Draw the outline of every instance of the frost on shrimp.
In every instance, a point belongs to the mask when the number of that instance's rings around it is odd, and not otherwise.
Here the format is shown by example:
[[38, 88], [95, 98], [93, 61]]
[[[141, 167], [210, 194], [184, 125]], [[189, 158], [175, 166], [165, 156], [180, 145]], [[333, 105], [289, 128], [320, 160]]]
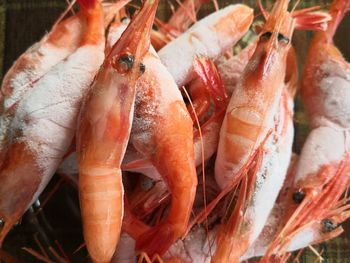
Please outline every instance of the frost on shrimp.
[[238, 4], [229, 6], [214, 13], [197, 22], [189, 29], [184, 33], [161, 49], [159, 53], [160, 58], [174, 78], [180, 88], [194, 77], [193, 61], [197, 56], [201, 55], [208, 58], [215, 59], [224, 52], [235, 44], [245, 33], [248, 29], [253, 19], [253, 10], [246, 6]]
[[[19, 103], [7, 134], [8, 144], [4, 157], [4, 161], [1, 165], [0, 176], [1, 180], [0, 191], [0, 217], [5, 223], [1, 230], [0, 239], [1, 243], [12, 226], [39, 195], [57, 169], [73, 138], [75, 130], [77, 115], [81, 100], [100, 65], [104, 56], [103, 51], [104, 45], [102, 16], [91, 19], [87, 27], [85, 36], [76, 51], [55, 66], [34, 84], [31, 90], [25, 94]], [[91, 41], [90, 34], [94, 34], [95, 38]], [[89, 59], [93, 56], [94, 60]]]
[[344, 59], [332, 42], [333, 35], [341, 17], [349, 7], [350, 1], [335, 0], [330, 8], [333, 19], [325, 32], [318, 32], [311, 42], [304, 68], [301, 93], [306, 109], [310, 116], [311, 131], [304, 144], [296, 170], [296, 176], [295, 181], [288, 194], [289, 198], [287, 204], [289, 213], [285, 215], [284, 227], [278, 232], [261, 262], [267, 262], [272, 253], [281, 254], [289, 244], [289, 240], [299, 233], [310, 224], [328, 219], [330, 227], [324, 231], [329, 233], [324, 239], [329, 239], [341, 233], [342, 229], [338, 225], [350, 216], [348, 206], [341, 199], [350, 181], [349, 172], [350, 159], [349, 150], [350, 145], [349, 140], [349, 117], [350, 109], [348, 101], [350, 96], [349, 88], [350, 84], [349, 76], [350, 66]]
[[[16, 108], [19, 102], [26, 93], [30, 91], [38, 80], [53, 68], [57, 64], [65, 59], [79, 48], [85, 32], [88, 26], [87, 16], [83, 11], [79, 11], [78, 13], [62, 21], [57, 21], [49, 33], [23, 53], [16, 61], [5, 76], [1, 87], [0, 100], [0, 165], [3, 159], [6, 149], [8, 143], [6, 134], [13, 119]], [[104, 10], [107, 17], [123, 4], [112, 4]], [[105, 21], [108, 25], [110, 19], [106, 18]]]
[[[197, 180], [195, 168], [193, 148], [193, 124], [187, 111], [180, 92], [170, 74], [162, 64], [154, 50], [152, 48], [146, 55], [144, 59], [145, 71], [137, 82], [137, 89], [135, 107], [135, 112], [130, 139], [135, 149], [139, 152], [155, 166], [161, 176], [167, 184], [172, 195], [172, 199], [177, 201], [171, 203], [169, 213], [161, 223], [139, 237], [137, 241], [137, 249], [141, 249], [147, 252], [152, 257], [155, 252], [160, 254], [164, 253], [171, 244], [182, 235], [186, 228], [192, 206]], [[172, 118], [167, 118], [164, 116], [172, 116]]]
[[[7, 216], [18, 218], [38, 196], [42, 191], [59, 165], [74, 136], [77, 115], [82, 97], [85, 93], [103, 57], [102, 49], [94, 46], [86, 46], [79, 49], [64, 62], [56, 66], [35, 85], [30, 93], [26, 95], [19, 104], [8, 135], [10, 146], [1, 170], [1, 181], [0, 196], [13, 196], [9, 198], [1, 198], [0, 209], [2, 219], [7, 222]], [[25, 158], [19, 168], [17, 162], [13, 160], [16, 147], [23, 148], [23, 153], [16, 158]], [[93, 54], [95, 58], [94, 62], [88, 59]], [[27, 176], [14, 176], [20, 173]], [[25, 191], [17, 192], [24, 187]], [[28, 173], [33, 175], [28, 177]]]

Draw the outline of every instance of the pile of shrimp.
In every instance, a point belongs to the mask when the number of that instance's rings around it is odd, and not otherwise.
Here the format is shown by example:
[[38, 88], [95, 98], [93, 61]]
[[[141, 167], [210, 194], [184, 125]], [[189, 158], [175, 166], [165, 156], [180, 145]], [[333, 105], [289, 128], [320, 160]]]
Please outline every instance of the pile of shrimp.
[[[54, 174], [69, 178], [77, 186], [85, 245], [92, 262], [185, 262], [239, 262], [258, 257], [261, 262], [286, 262], [294, 251], [334, 238], [343, 232], [341, 225], [350, 215], [348, 191], [350, 179], [350, 67], [332, 40], [339, 24], [350, 7], [350, 0], [334, 0], [330, 6], [313, 6], [302, 9], [290, 5], [289, 0], [276, 0], [269, 11], [258, 0], [256, 8], [241, 4], [233, 4], [220, 9], [218, 3], [207, 0], [185, 0], [172, 7], [173, 13], [166, 22], [155, 17], [159, 0], [144, 0], [140, 8], [130, 0], [77, 0], [72, 2], [47, 34], [18, 58], [3, 79], [0, 96], [0, 244], [6, 243], [6, 236], [29, 208], [36, 202]], [[299, 156], [292, 153], [294, 134], [293, 114], [294, 98], [299, 89], [309, 120], [310, 130]], [[295, 30], [313, 30], [313, 37], [305, 61], [298, 61], [298, 50], [294, 49], [292, 38]], [[214, 3], [216, 11], [198, 21], [197, 13], [202, 6]], [[73, 5], [79, 5], [79, 11], [69, 15]], [[136, 10], [131, 17], [129, 11], [131, 6]], [[298, 65], [302, 65], [303, 73], [299, 75]], [[236, 48], [245, 41], [245, 48]]]

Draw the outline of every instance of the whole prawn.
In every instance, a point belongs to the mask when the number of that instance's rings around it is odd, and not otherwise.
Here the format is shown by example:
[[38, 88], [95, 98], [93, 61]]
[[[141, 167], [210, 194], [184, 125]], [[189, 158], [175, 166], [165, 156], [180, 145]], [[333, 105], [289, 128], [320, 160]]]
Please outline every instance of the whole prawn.
[[[25, 211], [38, 197], [58, 167], [64, 155], [68, 149], [74, 136], [77, 115], [81, 100], [100, 65], [103, 59], [104, 39], [103, 13], [99, 2], [90, 0], [79, 0], [81, 11], [86, 20], [85, 33], [74, 53], [51, 68], [44, 76], [40, 78], [18, 103], [13, 119], [6, 135], [8, 143], [4, 156], [4, 160], [0, 166], [0, 216], [2, 223], [0, 238], [0, 244], [14, 223], [16, 223]], [[94, 56], [94, 60], [88, 59]]]
[[136, 81], [144, 71], [144, 67], [141, 62], [142, 58], [149, 48], [150, 42], [150, 33], [158, 4], [157, 0], [146, 0], [141, 10], [134, 18], [107, 56], [91, 87], [81, 110], [77, 136], [77, 150], [79, 166], [79, 181], [80, 201], [83, 224], [84, 237], [90, 256], [94, 262], [109, 262], [113, 255], [119, 238], [123, 214], [123, 189], [120, 166], [123, 158], [129, 137], [133, 116], [136, 93]]
[[[290, 113], [291, 109], [285, 108], [284, 100], [289, 101], [287, 91], [283, 92], [285, 86], [284, 82], [287, 68], [287, 55], [290, 49], [290, 41], [294, 28], [294, 21], [287, 11], [288, 1], [281, 0], [276, 3], [265, 24], [255, 51], [244, 71], [240, 82], [232, 95], [221, 130], [217, 156], [215, 166], [215, 178], [220, 187], [224, 189], [241, 181], [240, 195], [236, 207], [226, 225], [219, 231], [217, 243], [218, 247], [211, 262], [237, 262], [240, 257], [259, 234], [273, 205], [284, 179], [290, 158], [293, 133], [292, 122]], [[276, 155], [282, 159], [275, 160]], [[269, 194], [268, 198], [263, 196]]]
[[[180, 92], [175, 83], [172, 77], [161, 63], [155, 52], [149, 51], [145, 57], [144, 63], [148, 71], [138, 80], [137, 85], [136, 104], [134, 121], [131, 134], [131, 142], [137, 150], [150, 160], [166, 183], [171, 194], [172, 200], [168, 215], [160, 224], [140, 236], [137, 240], [137, 249], [144, 251], [151, 255], [155, 253], [161, 254], [165, 252], [170, 245], [185, 232], [191, 211], [197, 184], [197, 179], [194, 159], [193, 136], [192, 121], [187, 111]], [[165, 117], [172, 116], [171, 119]]]
[[311, 131], [307, 138], [302, 150], [295, 172], [295, 180], [288, 194], [288, 200], [283, 226], [278, 232], [261, 262], [267, 262], [273, 254], [282, 254], [292, 238], [313, 224], [321, 224], [323, 232], [328, 234], [324, 239], [329, 239], [341, 233], [343, 229], [337, 225], [350, 216], [349, 208], [346, 204], [347, 199], [342, 201], [341, 197], [348, 187], [350, 178], [349, 173], [350, 162], [349, 153], [349, 114], [350, 82], [349, 78], [350, 66], [344, 59], [339, 51], [334, 45], [332, 39], [337, 27], [345, 13], [349, 9], [350, 1], [346, 0], [335, 0], [330, 9], [332, 19], [326, 31], [316, 33], [310, 45], [303, 74], [301, 94], [310, 118]]

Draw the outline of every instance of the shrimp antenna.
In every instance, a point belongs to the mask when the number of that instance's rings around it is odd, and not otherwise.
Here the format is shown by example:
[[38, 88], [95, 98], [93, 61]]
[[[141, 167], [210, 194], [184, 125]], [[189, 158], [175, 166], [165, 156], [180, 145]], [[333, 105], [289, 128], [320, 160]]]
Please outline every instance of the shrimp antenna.
[[[71, 11], [74, 16], [75, 14], [75, 12], [73, 8], [72, 7]], [[66, 0], [66, 3], [69, 5], [71, 3], [70, 0]], [[73, 0], [73, 1], [74, 1], [75, 0]]]
[[[206, 195], [205, 186], [206, 188], [205, 171], [205, 159], [204, 150], [205, 150], [202, 133], [201, 126], [195, 108], [191, 99], [187, 91], [183, 85], [182, 88], [189, 102], [194, 114], [196, 125], [197, 125], [200, 138], [201, 148], [202, 171], [203, 193], [204, 209], [204, 210], [206, 214], [207, 209], [207, 205], [206, 200], [207, 200]], [[205, 224], [208, 241], [208, 244], [210, 244], [209, 236], [208, 221], [206, 217], [205, 221], [206, 223]], [[210, 252], [211, 250], [211, 246], [209, 246]], [[188, 232], [190, 230], [189, 228]]]
[[64, 18], [73, 7], [77, 0], [74, 0], [70, 2], [64, 12], [62, 13], [53, 26], [53, 28], [57, 27], [57, 26]]
[[217, 0], [212, 0], [212, 1], [214, 5], [215, 10], [218, 11], [219, 9], [219, 5]]
[[291, 11], [291, 13], [295, 11], [296, 7], [300, 4], [300, 0], [297, 0]]
[[189, 10], [189, 8], [184, 5], [180, 0], [176, 0], [176, 1], [179, 6], [179, 8], [183, 8], [184, 12], [186, 12], [189, 16], [193, 23], [194, 21], [194, 24], [197, 20], [196, 15], [194, 10]]
[[256, 1], [258, 2], [258, 6], [260, 10], [262, 15], [263, 15], [264, 19], [267, 20], [268, 16], [268, 14], [263, 5], [261, 1], [261, 0]]

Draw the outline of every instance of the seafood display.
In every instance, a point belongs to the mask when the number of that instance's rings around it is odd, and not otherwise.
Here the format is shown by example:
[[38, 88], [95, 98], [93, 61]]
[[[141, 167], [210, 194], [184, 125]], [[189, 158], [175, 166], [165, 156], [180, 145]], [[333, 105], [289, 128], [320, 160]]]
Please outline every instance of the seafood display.
[[[231, 263], [254, 260], [262, 262], [286, 262], [295, 251], [335, 238], [344, 231], [340, 225], [350, 217], [348, 190], [350, 183], [349, 123], [350, 105], [350, 66], [332, 40], [350, 5], [350, 0], [334, 0], [330, 6], [292, 7], [289, 0], [276, 0], [268, 11], [259, 0], [254, 7], [239, 2], [220, 8], [216, 1], [202, 0], [177, 1], [176, 7], [171, 5], [172, 14], [165, 22], [155, 16], [160, 0], [143, 0], [141, 6], [130, 0], [76, 0], [71, 2], [47, 34], [18, 58], [3, 78], [0, 95], [0, 258], [10, 263], [15, 254], [5, 251], [8, 237], [24, 216], [39, 207], [38, 214], [52, 193], [44, 194], [53, 177], [69, 185], [80, 199], [69, 202], [76, 209], [81, 232], [82, 247], [92, 262], [101, 263], [153, 262], [176, 263]], [[293, 155], [294, 131], [294, 102], [296, 94], [300, 94], [308, 116], [310, 129], [299, 156]], [[23, 248], [37, 259], [46, 262], [72, 262], [60, 244], [50, 245], [48, 254], [36, 238], [41, 253], [29, 248]], [[293, 43], [293, 33], [299, 30], [311, 30], [313, 35], [305, 61], [300, 61], [299, 50]], [[196, 15], [204, 5], [213, 5], [217, 10], [200, 19]], [[74, 4], [79, 7], [78, 13], [73, 10]]]

